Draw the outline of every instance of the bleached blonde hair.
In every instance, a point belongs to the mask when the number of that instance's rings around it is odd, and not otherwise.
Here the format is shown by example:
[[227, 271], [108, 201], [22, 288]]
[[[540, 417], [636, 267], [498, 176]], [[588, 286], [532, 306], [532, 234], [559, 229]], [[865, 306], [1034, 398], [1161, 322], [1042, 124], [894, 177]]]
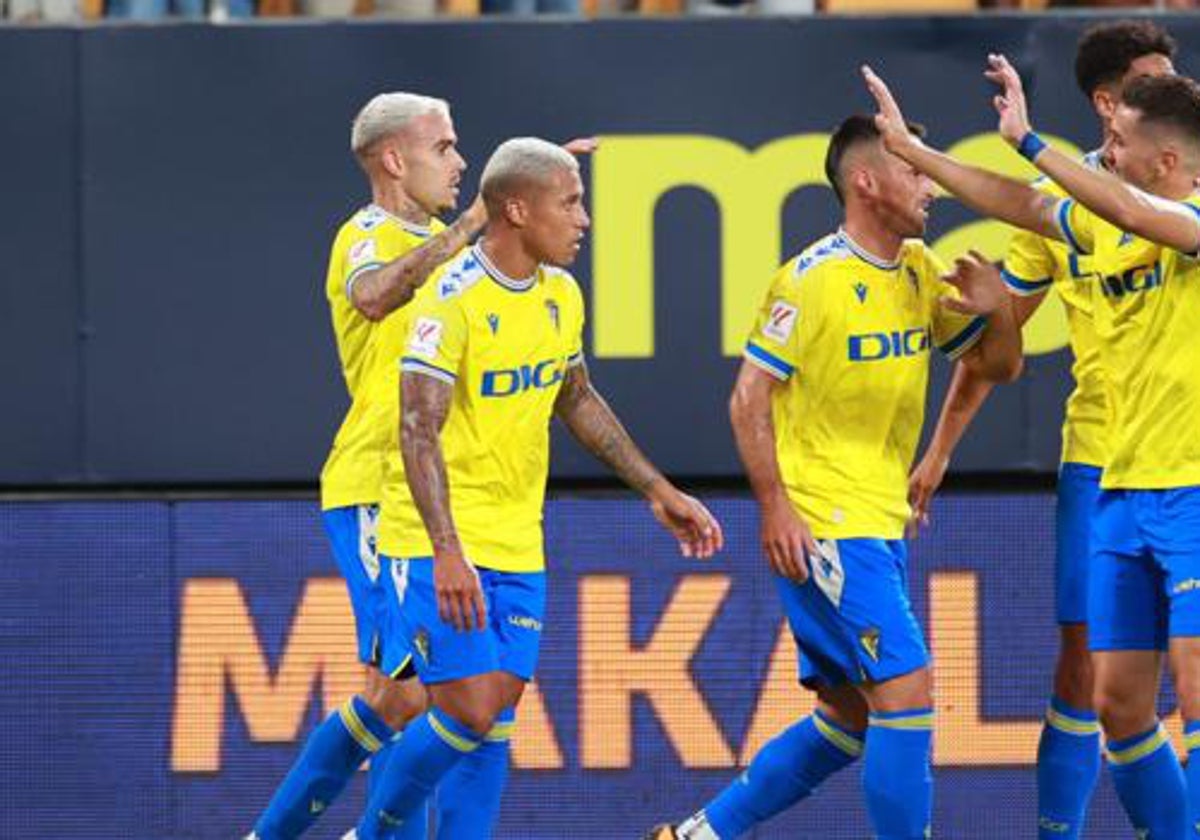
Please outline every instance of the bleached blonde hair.
[[378, 94], [365, 104], [353, 121], [351, 132], [351, 151], [360, 158], [377, 142], [402, 130], [415, 118], [433, 113], [441, 113], [449, 119], [449, 104], [441, 99], [405, 92], [389, 92]]
[[579, 165], [575, 158], [560, 146], [537, 137], [521, 137], [510, 139], [501, 144], [487, 161], [481, 176], [481, 192], [490, 209], [517, 190], [530, 184], [544, 185], [554, 172], [563, 169], [578, 171]]

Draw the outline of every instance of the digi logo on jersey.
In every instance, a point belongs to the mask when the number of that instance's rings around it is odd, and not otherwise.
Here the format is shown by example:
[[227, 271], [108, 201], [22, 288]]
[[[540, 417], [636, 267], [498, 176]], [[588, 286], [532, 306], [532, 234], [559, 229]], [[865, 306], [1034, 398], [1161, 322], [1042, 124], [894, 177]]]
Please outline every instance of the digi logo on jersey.
[[532, 389], [544, 389], [552, 387], [561, 381], [564, 375], [562, 361], [558, 359], [547, 359], [533, 365], [526, 364], [512, 369], [493, 370], [484, 372], [481, 387], [481, 394], [485, 397], [504, 397], [516, 395]]
[[901, 331], [865, 333], [848, 336], [848, 357], [850, 361], [859, 362], [879, 361], [890, 358], [911, 357], [927, 352], [929, 347], [929, 336], [927, 328], [919, 327]]
[[1122, 297], [1131, 294], [1148, 291], [1163, 284], [1163, 276], [1160, 264], [1157, 262], [1152, 265], [1135, 267], [1117, 275], [1104, 276], [1101, 280], [1101, 288], [1106, 297]]

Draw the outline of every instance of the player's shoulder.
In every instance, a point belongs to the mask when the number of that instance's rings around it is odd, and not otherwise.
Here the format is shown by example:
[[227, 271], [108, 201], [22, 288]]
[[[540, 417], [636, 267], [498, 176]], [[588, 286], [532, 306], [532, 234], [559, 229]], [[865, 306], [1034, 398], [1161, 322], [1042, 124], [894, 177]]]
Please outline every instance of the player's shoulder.
[[555, 292], [562, 291], [572, 296], [582, 296], [578, 282], [571, 272], [565, 268], [546, 264], [542, 264], [540, 268], [542, 279], [548, 291]]
[[791, 285], [812, 279], [844, 265], [849, 261], [854, 259], [855, 255], [848, 241], [840, 230], [829, 234], [810, 244], [782, 266], [778, 274], [778, 279]]
[[465, 300], [486, 276], [486, 270], [472, 249], [467, 248], [460, 252], [439, 268], [428, 284], [432, 296], [439, 301]]

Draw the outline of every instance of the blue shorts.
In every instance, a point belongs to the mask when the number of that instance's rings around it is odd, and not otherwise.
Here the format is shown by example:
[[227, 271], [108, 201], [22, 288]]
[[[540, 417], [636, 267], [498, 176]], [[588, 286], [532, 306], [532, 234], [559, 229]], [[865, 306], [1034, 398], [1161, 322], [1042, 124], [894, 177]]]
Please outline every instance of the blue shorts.
[[1056, 561], [1055, 572], [1056, 616], [1059, 624], [1075, 624], [1087, 622], [1088, 571], [1091, 561], [1089, 548], [1090, 536], [1102, 471], [1099, 467], [1077, 463], [1065, 463], [1061, 466], [1057, 487], [1056, 522]]
[[433, 579], [433, 558], [393, 559], [384, 557], [390, 572], [384, 580], [387, 606], [386, 638], [384, 666], [388, 671], [395, 664], [389, 654], [400, 646], [412, 652], [412, 661], [423, 684], [434, 684], [496, 671], [505, 671], [527, 681], [534, 676], [539, 655], [546, 594], [546, 573], [511, 573], [482, 568], [477, 568], [487, 610], [487, 626], [484, 630], [460, 631], [440, 619]]
[[1169, 637], [1200, 636], [1200, 486], [1159, 490], [1104, 490], [1099, 496], [1091, 539], [1093, 559], [1089, 589], [1089, 642], [1092, 650], [1165, 650]]
[[809, 558], [810, 578], [803, 584], [778, 576], [774, 579], [799, 651], [800, 682], [810, 687], [882, 682], [927, 667], [930, 657], [907, 594], [907, 553], [904, 541], [857, 538], [837, 540], [817, 540], [822, 556]]
[[380, 647], [382, 640], [381, 624], [383, 616], [384, 596], [378, 582], [380, 575], [380, 564], [375, 545], [378, 505], [355, 505], [327, 510], [322, 513], [322, 520], [339, 569], [347, 584], [355, 620], [359, 661], [365, 664], [378, 666], [383, 659]]

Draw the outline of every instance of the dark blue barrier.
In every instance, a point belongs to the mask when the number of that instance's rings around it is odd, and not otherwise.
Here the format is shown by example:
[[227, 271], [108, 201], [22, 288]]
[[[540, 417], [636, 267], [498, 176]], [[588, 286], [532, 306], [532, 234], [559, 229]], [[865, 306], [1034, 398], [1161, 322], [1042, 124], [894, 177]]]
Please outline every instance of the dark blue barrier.
[[[979, 71], [986, 50], [1006, 50], [1027, 73], [1039, 127], [1085, 148], [1097, 141], [1095, 121], [1071, 77], [1073, 45], [1084, 18], [969, 18], [627, 21], [440, 25], [326, 25], [0, 30], [0, 140], [0, 245], [9, 258], [0, 292], [0, 438], [21, 442], [0, 459], [0, 484], [116, 482], [153, 483], [307, 481], [314, 479], [345, 404], [321, 292], [327, 250], [337, 224], [365, 199], [364, 185], [347, 150], [349, 122], [359, 105], [379, 90], [405, 88], [441, 95], [452, 101], [472, 186], [491, 148], [512, 134], [602, 135], [606, 144], [585, 170], [595, 228], [575, 268], [589, 297], [588, 345], [595, 377], [651, 453], [673, 472], [714, 477], [738, 474], [724, 409], [741, 335], [776, 262], [831, 229], [838, 211], [819, 174], [825, 133], [848, 112], [868, 108], [857, 66], [869, 60], [896, 86], [912, 116], [929, 123], [935, 143], [1018, 174], [1030, 172], [992, 137], [994, 118]], [[996, 395], [955, 464], [960, 470], [1050, 471], [1057, 465], [1060, 411], [1069, 383], [1061, 324], [1048, 317], [1037, 329], [1026, 379]], [[1007, 234], [996, 225], [977, 227], [960, 207], [949, 203], [935, 210], [930, 239], [951, 255], [970, 242], [998, 254]], [[556, 476], [592, 476], [600, 469], [576, 449], [557, 440]], [[1168, 16], [1185, 58], [1200, 45], [1200, 19]]]
[[[0, 604], [0, 657], [6, 664], [0, 699], [0, 788], [9, 793], [0, 816], [0, 836], [35, 840], [77, 836], [110, 840], [167, 840], [241, 837], [296, 753], [299, 738], [357, 684], [346, 602], [310, 502], [16, 502], [0, 506]], [[756, 516], [751, 502], [732, 497], [712, 501], [728, 535], [729, 550], [711, 562], [683, 561], [640, 504], [619, 497], [554, 499], [546, 512], [552, 590], [539, 678], [523, 706], [499, 837], [525, 840], [569, 837], [631, 838], [657, 819], [684, 815], [724, 784], [762, 740], [803, 712], [805, 695], [797, 689], [771, 581], [756, 549]], [[932, 529], [913, 546], [912, 593], [937, 658], [936, 828], [940, 838], [990, 840], [1033, 836], [1034, 749], [1057, 637], [1052, 621], [1052, 499], [1041, 495], [957, 495], [939, 500]], [[763, 828], [757, 836], [859, 840], [868, 835], [855, 769], [833, 780], [816, 799]], [[1095, 799], [1088, 838], [1129, 836], [1106, 780]], [[358, 781], [311, 836], [340, 838], [363, 798]]]

